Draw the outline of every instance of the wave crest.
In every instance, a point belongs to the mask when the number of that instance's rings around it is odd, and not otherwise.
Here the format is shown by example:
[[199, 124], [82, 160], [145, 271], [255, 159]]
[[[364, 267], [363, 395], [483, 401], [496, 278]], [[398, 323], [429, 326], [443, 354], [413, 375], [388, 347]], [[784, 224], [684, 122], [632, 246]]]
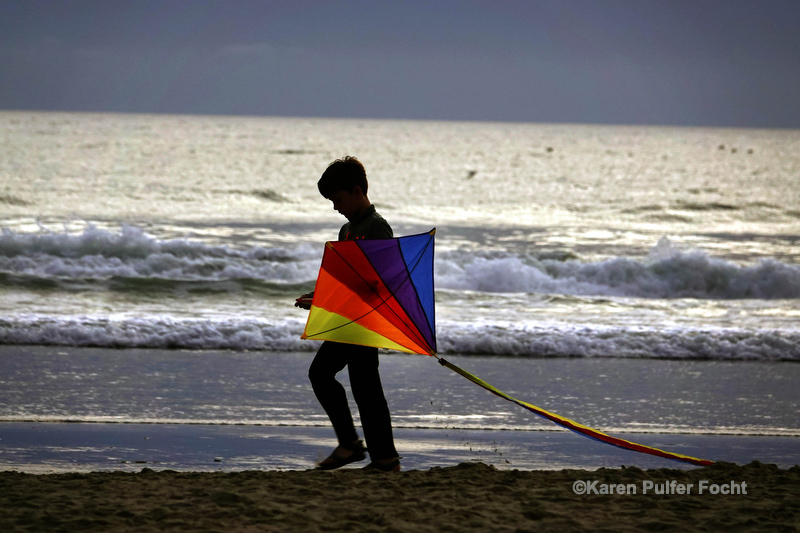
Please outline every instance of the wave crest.
[[210, 246], [184, 239], [160, 240], [150, 236], [138, 228], [126, 225], [117, 233], [88, 226], [81, 234], [57, 233], [32, 234], [18, 233], [5, 229], [0, 236], [0, 272], [9, 276], [34, 278], [45, 284], [50, 280], [97, 280], [142, 278], [160, 280], [201, 281], [258, 280], [274, 283], [298, 284], [315, 278], [318, 263], [319, 251], [307, 245], [292, 249], [256, 247], [240, 250], [224, 246]]
[[800, 298], [800, 267], [771, 259], [762, 260], [752, 265], [739, 265], [732, 262], [712, 257], [700, 250], [685, 251], [673, 248], [666, 238], [662, 239], [645, 260], [617, 257], [596, 262], [566, 261], [509, 255], [488, 257], [458, 252], [441, 254], [437, 264], [437, 286], [442, 288], [488, 292], [514, 292], [563, 294], [581, 296], [605, 296], [665, 298], [741, 299], [745, 298], [778, 299]]
[[[745, 299], [800, 299], [800, 266], [766, 258], [754, 264], [744, 265], [713, 257], [702, 251], [676, 249], [665, 237], [643, 258], [615, 257], [587, 263], [570, 257], [559, 258], [543, 255], [462, 251], [447, 251], [437, 255], [435, 267], [436, 284], [439, 288], [497, 293], [541, 293], [583, 296], [607, 296], [653, 298]], [[183, 239], [160, 240], [133, 226], [124, 226], [116, 233], [89, 226], [80, 234], [57, 233], [25, 234], [4, 230], [0, 236], [0, 284], [9, 285], [19, 283], [44, 287], [65, 287], [64, 280], [133, 280], [137, 279], [216, 282], [251, 281], [240, 285], [245, 289], [258, 287], [259, 283], [293, 286], [314, 283], [322, 248], [310, 245], [237, 249], [227, 246], [211, 246]], [[111, 291], [122, 284], [113, 284], [106, 284]], [[154, 289], [164, 285], [153, 282]]]

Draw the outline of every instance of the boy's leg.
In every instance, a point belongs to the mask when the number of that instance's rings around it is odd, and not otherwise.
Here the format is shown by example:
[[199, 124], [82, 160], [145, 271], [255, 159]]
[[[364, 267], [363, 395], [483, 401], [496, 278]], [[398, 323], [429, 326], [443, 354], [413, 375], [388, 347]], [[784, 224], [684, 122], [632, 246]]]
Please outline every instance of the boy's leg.
[[379, 360], [377, 348], [358, 346], [350, 346], [350, 354], [348, 366], [351, 387], [354, 397], [359, 409], [362, 426], [366, 443], [372, 461], [399, 457], [394, 445], [390, 413], [386, 399], [383, 391], [378, 368]]
[[359, 439], [353, 421], [344, 387], [335, 378], [336, 374], [346, 366], [350, 348], [350, 345], [326, 341], [320, 347], [309, 369], [309, 378], [317, 398], [329, 417], [336, 433], [339, 445], [347, 446]]

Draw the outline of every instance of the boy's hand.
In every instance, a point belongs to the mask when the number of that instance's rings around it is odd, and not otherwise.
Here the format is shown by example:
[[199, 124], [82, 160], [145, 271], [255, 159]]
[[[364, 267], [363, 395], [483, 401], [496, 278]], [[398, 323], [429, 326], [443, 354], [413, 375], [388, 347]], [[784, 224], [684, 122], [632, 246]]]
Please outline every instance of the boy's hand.
[[313, 297], [313, 293], [307, 293], [296, 299], [295, 306], [306, 310], [310, 310]]

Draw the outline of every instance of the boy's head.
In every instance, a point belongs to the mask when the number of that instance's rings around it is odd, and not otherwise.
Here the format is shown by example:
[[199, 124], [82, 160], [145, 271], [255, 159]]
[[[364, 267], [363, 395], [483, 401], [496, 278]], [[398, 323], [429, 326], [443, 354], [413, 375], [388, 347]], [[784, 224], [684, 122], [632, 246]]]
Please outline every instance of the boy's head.
[[367, 196], [368, 183], [364, 166], [355, 157], [347, 156], [333, 161], [324, 172], [318, 182], [318, 188], [323, 197], [330, 199], [335, 194], [343, 191], [349, 193], [353, 192], [354, 187], [359, 187], [363, 195]]
[[355, 157], [348, 156], [336, 160], [329, 165], [318, 182], [318, 188], [321, 194], [333, 203], [333, 208], [351, 221], [371, 205], [367, 195], [368, 184], [365, 170], [363, 166]]

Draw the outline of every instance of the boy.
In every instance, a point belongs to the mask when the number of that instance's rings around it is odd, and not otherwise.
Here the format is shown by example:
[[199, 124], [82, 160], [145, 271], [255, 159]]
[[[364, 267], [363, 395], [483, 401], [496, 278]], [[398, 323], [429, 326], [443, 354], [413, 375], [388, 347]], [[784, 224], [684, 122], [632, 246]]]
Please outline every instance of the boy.
[[[338, 447], [316, 467], [323, 470], [331, 470], [365, 459], [367, 450], [356, 432], [344, 387], [334, 378], [347, 365], [353, 395], [359, 410], [365, 439], [369, 448], [371, 463], [365, 468], [386, 471], [400, 471], [400, 461], [394, 446], [390, 414], [379, 377], [377, 348], [325, 341], [318, 350], [309, 370], [309, 378], [318, 400], [330, 418], [338, 440]], [[364, 167], [356, 158], [348, 156], [330, 163], [317, 184], [321, 195], [333, 202], [333, 208], [348, 220], [339, 231], [339, 240], [392, 238], [393, 234], [391, 227], [376, 211], [367, 196], [368, 184]], [[299, 297], [294, 305], [309, 310], [313, 292]]]

